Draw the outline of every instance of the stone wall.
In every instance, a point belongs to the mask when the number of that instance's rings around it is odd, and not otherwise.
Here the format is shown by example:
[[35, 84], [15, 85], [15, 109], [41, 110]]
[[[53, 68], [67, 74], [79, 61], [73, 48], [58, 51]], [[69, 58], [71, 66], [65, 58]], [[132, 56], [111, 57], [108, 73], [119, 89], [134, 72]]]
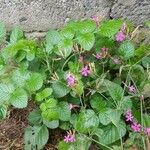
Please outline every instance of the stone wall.
[[108, 18], [118, 18], [122, 17], [134, 21], [134, 23], [139, 24], [143, 23], [148, 20], [150, 20], [150, 0], [0, 0], [0, 21], [4, 21], [9, 29], [10, 29], [14, 26], [19, 25], [27, 32], [41, 32], [46, 31], [51, 28], [58, 28], [62, 26], [67, 22], [70, 20], [75, 19], [76, 20], [82, 18], [88, 18], [94, 15], [100, 16], [104, 16]]

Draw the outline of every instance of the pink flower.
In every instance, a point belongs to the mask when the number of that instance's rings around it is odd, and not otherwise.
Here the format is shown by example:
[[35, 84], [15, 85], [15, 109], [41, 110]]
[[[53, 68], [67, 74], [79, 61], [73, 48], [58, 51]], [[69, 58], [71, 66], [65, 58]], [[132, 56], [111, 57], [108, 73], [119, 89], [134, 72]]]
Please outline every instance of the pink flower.
[[100, 49], [104, 52], [106, 52], [110, 49], [108, 48], [103, 47], [103, 48]]
[[134, 93], [136, 93], [136, 89], [134, 85], [132, 85], [128, 87], [129, 92]]
[[95, 57], [97, 58], [95, 59], [101, 59], [103, 57], [102, 54], [103, 53], [97, 53]]
[[83, 69], [82, 67], [81, 73], [83, 76], [87, 76], [90, 75], [91, 72], [89, 66], [86, 65]]
[[150, 136], [150, 127], [146, 128], [144, 129], [146, 130], [144, 130], [147, 135]]
[[132, 130], [135, 132], [140, 132], [141, 130], [141, 125], [136, 122], [133, 122], [131, 126]]
[[132, 122], [134, 118], [132, 114], [131, 110], [129, 110], [126, 112], [125, 119], [126, 117], [126, 121], [128, 121]]
[[64, 140], [66, 143], [71, 142], [75, 142], [76, 141], [75, 136], [75, 132], [73, 132], [69, 131], [68, 133], [67, 131], [67, 136], [64, 136]]
[[79, 62], [83, 62], [84, 58], [85, 57], [81, 56], [79, 58]]
[[121, 42], [123, 42], [126, 38], [126, 36], [124, 32], [122, 31], [120, 31], [116, 36], [116, 41]]
[[77, 80], [73, 74], [68, 74], [67, 77], [68, 86], [74, 86]]
[[92, 16], [91, 19], [96, 22], [97, 26], [99, 26], [99, 18], [96, 16]]
[[112, 62], [113, 60], [114, 64], [121, 64], [121, 60], [120, 59], [116, 57], [112, 57]]

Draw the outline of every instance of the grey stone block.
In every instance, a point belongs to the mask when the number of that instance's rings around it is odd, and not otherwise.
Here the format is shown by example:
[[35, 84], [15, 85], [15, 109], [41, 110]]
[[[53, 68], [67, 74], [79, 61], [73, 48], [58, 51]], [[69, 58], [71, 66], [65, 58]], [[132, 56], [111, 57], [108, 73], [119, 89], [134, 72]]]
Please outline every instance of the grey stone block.
[[115, 0], [111, 10], [110, 16], [113, 18], [119, 18], [121, 17], [132, 21], [137, 25], [142, 24], [149, 20], [150, 20], [150, 0]]
[[4, 21], [9, 29], [10, 29], [14, 26], [18, 25], [22, 27], [26, 32], [41, 31], [46, 31], [50, 28], [58, 28], [65, 25], [66, 22], [73, 19], [73, 20], [77, 20], [83, 18], [88, 18], [94, 15], [100, 16], [104, 16], [108, 17], [112, 3], [112, 0], [0, 0], [0, 21]]

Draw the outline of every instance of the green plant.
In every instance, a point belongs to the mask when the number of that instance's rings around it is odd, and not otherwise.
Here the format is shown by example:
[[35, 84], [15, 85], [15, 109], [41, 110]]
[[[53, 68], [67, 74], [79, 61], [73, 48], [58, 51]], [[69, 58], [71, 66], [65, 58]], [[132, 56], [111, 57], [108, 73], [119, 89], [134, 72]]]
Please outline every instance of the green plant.
[[[150, 133], [149, 115], [147, 113], [148, 106], [145, 106], [144, 97], [150, 97], [145, 92], [149, 91], [150, 81], [150, 45], [145, 45], [141, 42], [140, 46], [132, 41], [132, 34], [134, 30], [133, 26], [121, 20], [104, 20], [99, 26], [93, 19], [87, 20], [70, 22], [67, 26], [60, 30], [50, 30], [46, 36], [46, 40], [40, 42], [32, 40], [26, 39], [22, 30], [18, 27], [13, 30], [8, 41], [6, 47], [1, 50], [0, 61], [0, 118], [3, 119], [7, 116], [7, 111], [11, 105], [16, 108], [23, 108], [27, 107], [29, 101], [34, 101], [37, 105], [37, 109], [30, 113], [28, 119], [31, 126], [27, 127], [25, 133], [25, 150], [38, 149], [43, 149], [49, 138], [49, 128], [52, 129], [60, 128], [68, 131], [64, 141], [60, 141], [58, 148], [59, 150], [79, 149], [88, 150], [92, 142], [96, 143], [100, 148], [113, 150], [120, 149], [125, 149], [132, 146], [127, 143], [132, 143], [141, 141], [142, 149], [146, 150], [148, 137]], [[6, 32], [4, 24], [0, 24], [0, 38], [2, 43], [6, 43], [4, 39]]]

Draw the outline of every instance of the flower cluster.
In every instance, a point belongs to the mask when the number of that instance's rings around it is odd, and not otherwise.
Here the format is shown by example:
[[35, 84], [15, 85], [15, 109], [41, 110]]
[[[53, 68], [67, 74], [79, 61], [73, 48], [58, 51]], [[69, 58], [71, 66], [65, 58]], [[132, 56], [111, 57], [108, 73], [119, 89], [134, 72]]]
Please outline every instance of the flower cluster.
[[75, 132], [73, 131], [74, 132], [70, 131], [67, 131], [67, 136], [64, 136], [64, 140], [66, 143], [71, 142], [75, 142], [76, 140], [75, 136]]
[[[126, 121], [130, 123], [131, 127], [131, 129], [135, 132], [141, 132], [143, 127], [142, 127], [141, 123], [140, 125], [137, 121], [136, 122], [131, 110], [128, 110], [125, 115]], [[149, 135], [150, 137], [150, 128], [145, 128], [144, 130], [145, 134]]]

